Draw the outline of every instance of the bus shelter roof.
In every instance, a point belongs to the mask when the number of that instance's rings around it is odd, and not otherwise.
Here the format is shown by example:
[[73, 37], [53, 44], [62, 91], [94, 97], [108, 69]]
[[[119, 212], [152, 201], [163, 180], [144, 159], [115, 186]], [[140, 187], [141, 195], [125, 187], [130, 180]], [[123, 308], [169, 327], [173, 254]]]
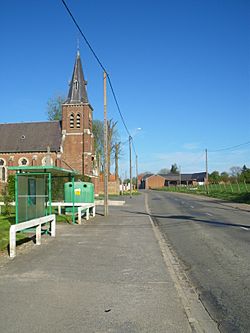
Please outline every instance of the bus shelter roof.
[[53, 177], [54, 176], [74, 176], [79, 174], [77, 171], [68, 169], [61, 168], [53, 166], [11, 166], [13, 167], [8, 167], [9, 170], [12, 170], [21, 173], [51, 173]]

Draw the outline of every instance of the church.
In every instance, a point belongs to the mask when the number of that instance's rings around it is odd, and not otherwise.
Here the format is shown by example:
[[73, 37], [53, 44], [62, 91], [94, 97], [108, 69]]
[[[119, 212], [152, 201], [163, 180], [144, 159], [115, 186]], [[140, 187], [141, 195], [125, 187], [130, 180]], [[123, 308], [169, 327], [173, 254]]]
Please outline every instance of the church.
[[80, 54], [78, 50], [69, 89], [67, 100], [62, 104], [62, 119], [58, 121], [35, 122], [19, 123], [0, 123], [0, 191], [6, 183], [8, 178], [8, 166], [36, 166], [48, 164], [48, 153], [50, 157], [50, 165], [56, 166], [68, 169], [75, 170], [80, 174], [90, 177], [92, 182], [98, 187], [98, 173], [94, 145], [94, 137], [92, 129], [93, 109], [88, 99], [86, 87], [87, 82], [85, 81], [82, 66]]

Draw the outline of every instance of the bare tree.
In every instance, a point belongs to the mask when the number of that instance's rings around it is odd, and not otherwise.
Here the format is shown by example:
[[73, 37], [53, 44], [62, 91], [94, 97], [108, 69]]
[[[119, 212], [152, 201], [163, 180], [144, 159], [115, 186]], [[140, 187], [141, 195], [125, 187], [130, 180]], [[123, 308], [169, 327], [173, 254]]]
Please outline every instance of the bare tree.
[[230, 173], [233, 177], [237, 177], [241, 174], [242, 170], [242, 168], [238, 166], [234, 166], [230, 168]]
[[[108, 170], [108, 174], [110, 174], [111, 165], [115, 158], [116, 146], [116, 145], [118, 141], [118, 131], [116, 126], [118, 122], [115, 122], [111, 119], [107, 121], [107, 138], [108, 154], [107, 158]], [[100, 165], [101, 169], [103, 169], [104, 161], [104, 125], [103, 121], [98, 120], [94, 120], [93, 123], [93, 132], [95, 139], [95, 149], [98, 161], [99, 166]], [[122, 150], [118, 149], [118, 158]]]
[[159, 174], [166, 174], [170, 173], [170, 170], [166, 168], [161, 169], [158, 173]]
[[62, 105], [65, 100], [65, 98], [59, 95], [49, 99], [47, 103], [47, 116], [48, 120], [52, 121], [55, 120], [61, 120], [62, 118]]

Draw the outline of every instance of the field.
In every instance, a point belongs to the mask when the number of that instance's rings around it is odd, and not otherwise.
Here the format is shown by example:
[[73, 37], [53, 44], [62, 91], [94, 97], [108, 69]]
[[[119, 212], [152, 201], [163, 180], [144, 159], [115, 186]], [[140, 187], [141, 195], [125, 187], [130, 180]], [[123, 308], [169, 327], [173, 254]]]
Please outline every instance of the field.
[[171, 186], [162, 188], [157, 190], [176, 192], [189, 193], [200, 195], [204, 195], [229, 201], [241, 203], [245, 203], [250, 204], [250, 184], [242, 183], [237, 184], [210, 184], [207, 186], [203, 185], [197, 186]]

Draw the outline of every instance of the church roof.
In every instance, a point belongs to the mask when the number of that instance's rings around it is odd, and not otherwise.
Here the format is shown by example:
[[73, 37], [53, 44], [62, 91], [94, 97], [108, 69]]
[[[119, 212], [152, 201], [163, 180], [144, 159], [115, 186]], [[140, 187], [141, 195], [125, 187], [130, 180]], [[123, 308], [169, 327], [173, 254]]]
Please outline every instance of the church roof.
[[12, 123], [0, 124], [0, 153], [7, 153], [30, 152], [46, 152], [48, 147], [50, 147], [50, 151], [56, 152], [60, 150], [61, 141], [62, 137], [61, 130], [61, 125], [60, 121], [50, 121], [48, 122], [40, 122], [18, 123]]
[[83, 72], [80, 55], [79, 51], [78, 50], [72, 77], [70, 84], [70, 87], [67, 100], [66, 100], [65, 104], [85, 103], [88, 104], [88, 100], [86, 88], [87, 83], [84, 78]]

